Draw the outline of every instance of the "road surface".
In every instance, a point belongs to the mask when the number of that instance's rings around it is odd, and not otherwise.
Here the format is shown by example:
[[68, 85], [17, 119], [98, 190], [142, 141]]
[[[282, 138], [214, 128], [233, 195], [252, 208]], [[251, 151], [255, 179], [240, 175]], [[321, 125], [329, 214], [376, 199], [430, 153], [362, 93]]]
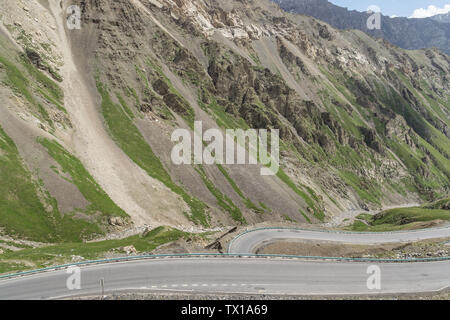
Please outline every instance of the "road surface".
[[430, 239], [450, 238], [450, 226], [439, 228], [434, 228], [419, 230], [379, 233], [336, 232], [316, 231], [312, 230], [273, 228], [257, 229], [240, 235], [231, 242], [229, 248], [229, 253], [237, 253], [244, 254], [255, 253], [258, 247], [264, 244], [278, 240], [305, 240], [328, 241], [352, 244], [374, 244], [397, 243], [418, 241]]
[[[178, 291], [197, 293], [268, 294], [299, 295], [324, 295], [391, 294], [433, 292], [450, 289], [450, 260], [434, 262], [396, 263], [382, 263], [376, 264], [380, 271], [380, 289], [368, 289], [367, 282], [369, 277], [368, 270], [375, 263], [318, 261], [307, 261], [299, 259], [231, 257], [191, 257], [187, 258], [167, 258], [147, 259], [116, 263], [89, 265], [80, 268], [80, 289], [68, 290], [67, 281], [73, 274], [68, 274], [66, 269], [0, 280], [0, 299], [52, 299], [83, 295], [100, 295], [102, 291], [100, 283], [103, 279], [105, 292], [138, 290], [149, 291]], [[241, 235], [233, 241], [230, 247], [231, 252], [248, 253], [263, 242], [275, 239], [295, 238], [325, 240], [354, 243], [379, 243], [449, 237], [449, 228], [384, 234], [350, 234], [295, 230], [259, 230]]]
[[437, 291], [450, 286], [450, 261], [426, 263], [380, 264], [381, 276], [381, 290], [368, 290], [367, 285], [367, 270], [370, 264], [362, 263], [324, 262], [268, 259], [264, 258], [253, 259], [245, 258], [172, 258], [166, 259], [146, 260], [81, 267], [81, 290], [68, 290], [66, 283], [70, 275], [63, 270], [0, 281], [0, 299], [52, 299], [78, 295], [101, 295], [100, 282], [103, 278], [105, 292], [123, 290], [152, 290], [156, 291], [167, 290], [208, 293], [280, 294], [309, 295], [376, 294], [427, 292]]

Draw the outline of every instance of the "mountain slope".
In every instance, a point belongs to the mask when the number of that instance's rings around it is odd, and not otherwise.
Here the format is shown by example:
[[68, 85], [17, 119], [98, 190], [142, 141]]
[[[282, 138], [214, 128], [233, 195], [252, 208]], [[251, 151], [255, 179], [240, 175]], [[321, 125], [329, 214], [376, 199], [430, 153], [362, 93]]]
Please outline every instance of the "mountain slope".
[[379, 38], [383, 38], [399, 47], [407, 49], [438, 48], [450, 55], [450, 25], [444, 23], [436, 18], [412, 19], [398, 17], [392, 18], [382, 15], [381, 22], [381, 30], [369, 30], [367, 27], [367, 21], [370, 14], [353, 10], [351, 11], [333, 4], [326, 0], [272, 0], [279, 4], [284, 10], [310, 16], [326, 22], [339, 29], [356, 29], [367, 33], [372, 36]]
[[436, 21], [443, 23], [450, 23], [450, 11], [449, 13], [436, 15], [430, 18]]
[[[287, 14], [268, 1], [201, 1], [77, 0], [60, 6], [48, 1], [1, 1], [0, 94], [3, 104], [0, 120], [5, 142], [11, 140], [18, 147], [12, 160], [22, 173], [18, 185], [34, 187], [36, 214], [41, 218], [50, 212], [71, 222], [88, 223], [97, 229], [73, 229], [73, 237], [79, 241], [133, 226], [164, 225], [195, 229], [242, 224], [288, 221], [319, 223], [348, 210], [380, 208], [384, 206], [431, 199], [448, 193], [450, 173], [449, 86], [450, 58], [436, 50], [406, 51], [357, 31], [339, 31], [309, 17]], [[260, 176], [261, 165], [175, 165], [171, 160], [173, 130], [183, 128], [192, 131], [194, 120], [202, 120], [204, 129], [278, 128], [281, 136], [281, 169], [276, 176]], [[67, 30], [65, 8], [71, 4], [79, 5], [82, 13], [82, 30]], [[6, 228], [2, 221], [2, 233], [42, 241], [62, 241], [70, 239], [63, 234], [51, 239], [38, 237], [29, 229]], [[15, 188], [0, 203], [9, 203], [11, 198], [22, 196], [21, 189]], [[2, 215], [15, 216], [19, 212], [1, 210]], [[42, 193], [52, 200], [52, 209], [47, 205]], [[1, 150], [0, 157], [9, 150], [10, 141]], [[0, 162], [2, 172], [10, 165], [6, 162]]]

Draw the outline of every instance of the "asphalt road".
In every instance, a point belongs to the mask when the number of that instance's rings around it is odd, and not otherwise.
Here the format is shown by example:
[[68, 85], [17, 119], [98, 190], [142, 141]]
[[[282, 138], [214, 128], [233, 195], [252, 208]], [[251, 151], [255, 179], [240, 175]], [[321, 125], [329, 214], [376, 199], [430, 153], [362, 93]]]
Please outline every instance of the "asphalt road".
[[[380, 271], [380, 289], [368, 289], [367, 282], [369, 276], [368, 269], [374, 263], [314, 261], [274, 258], [214, 258], [163, 258], [83, 266], [80, 270], [80, 289], [68, 290], [67, 281], [71, 275], [66, 270], [62, 270], [0, 280], [0, 299], [51, 299], [82, 295], [100, 295], [102, 291], [100, 283], [103, 278], [105, 292], [137, 290], [164, 291], [182, 291], [198, 293], [267, 294], [306, 295], [326, 295], [387, 294], [433, 292], [450, 288], [450, 260], [438, 262], [396, 263], [381, 263], [376, 265]], [[375, 243], [408, 241], [422, 239], [450, 237], [450, 228], [384, 234], [348, 234], [293, 230], [261, 230], [248, 233], [237, 238], [230, 247], [232, 253], [249, 253], [262, 242], [275, 239], [295, 238], [325, 240], [354, 243]]]
[[450, 286], [450, 261], [429, 263], [397, 264], [380, 264], [381, 276], [381, 290], [368, 290], [367, 285], [367, 270], [370, 264], [362, 263], [320, 262], [310, 262], [291, 260], [235, 258], [172, 258], [118, 263], [81, 267], [81, 290], [68, 290], [66, 284], [69, 274], [64, 270], [0, 281], [0, 299], [51, 299], [77, 295], [101, 295], [100, 279], [104, 279], [104, 291], [131, 290], [169, 290], [208, 293], [284, 294], [301, 295], [323, 295], [431, 292]]
[[229, 253], [249, 254], [256, 252], [257, 248], [264, 244], [279, 240], [295, 240], [300, 239], [307, 240], [328, 241], [352, 244], [372, 244], [397, 243], [417, 241], [429, 239], [450, 238], [450, 226], [447, 227], [395, 232], [381, 233], [367, 233], [345, 232], [330, 232], [306, 230], [294, 229], [258, 229], [241, 235], [232, 241], [229, 247]]

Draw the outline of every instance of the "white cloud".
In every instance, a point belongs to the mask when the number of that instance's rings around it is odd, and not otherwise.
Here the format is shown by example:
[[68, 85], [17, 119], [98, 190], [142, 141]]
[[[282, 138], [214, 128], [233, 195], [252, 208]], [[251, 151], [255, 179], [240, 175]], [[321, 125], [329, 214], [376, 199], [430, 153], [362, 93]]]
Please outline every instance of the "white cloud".
[[439, 8], [433, 5], [428, 6], [428, 8], [424, 9], [425, 8], [420, 8], [415, 10], [410, 18], [425, 18], [433, 16], [440, 14], [445, 14], [449, 12], [450, 12], [450, 4], [446, 4], [443, 8]]

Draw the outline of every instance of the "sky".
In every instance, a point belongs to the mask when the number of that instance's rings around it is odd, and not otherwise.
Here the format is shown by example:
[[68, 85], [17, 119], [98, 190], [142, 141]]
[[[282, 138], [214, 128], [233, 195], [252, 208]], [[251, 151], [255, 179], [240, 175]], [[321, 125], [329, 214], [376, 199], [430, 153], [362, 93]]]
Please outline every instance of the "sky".
[[427, 17], [437, 14], [450, 12], [450, 0], [328, 0], [337, 5], [348, 8], [352, 10], [365, 11], [372, 5], [375, 5], [380, 8], [382, 13], [387, 16], [396, 16], [422, 18]]

